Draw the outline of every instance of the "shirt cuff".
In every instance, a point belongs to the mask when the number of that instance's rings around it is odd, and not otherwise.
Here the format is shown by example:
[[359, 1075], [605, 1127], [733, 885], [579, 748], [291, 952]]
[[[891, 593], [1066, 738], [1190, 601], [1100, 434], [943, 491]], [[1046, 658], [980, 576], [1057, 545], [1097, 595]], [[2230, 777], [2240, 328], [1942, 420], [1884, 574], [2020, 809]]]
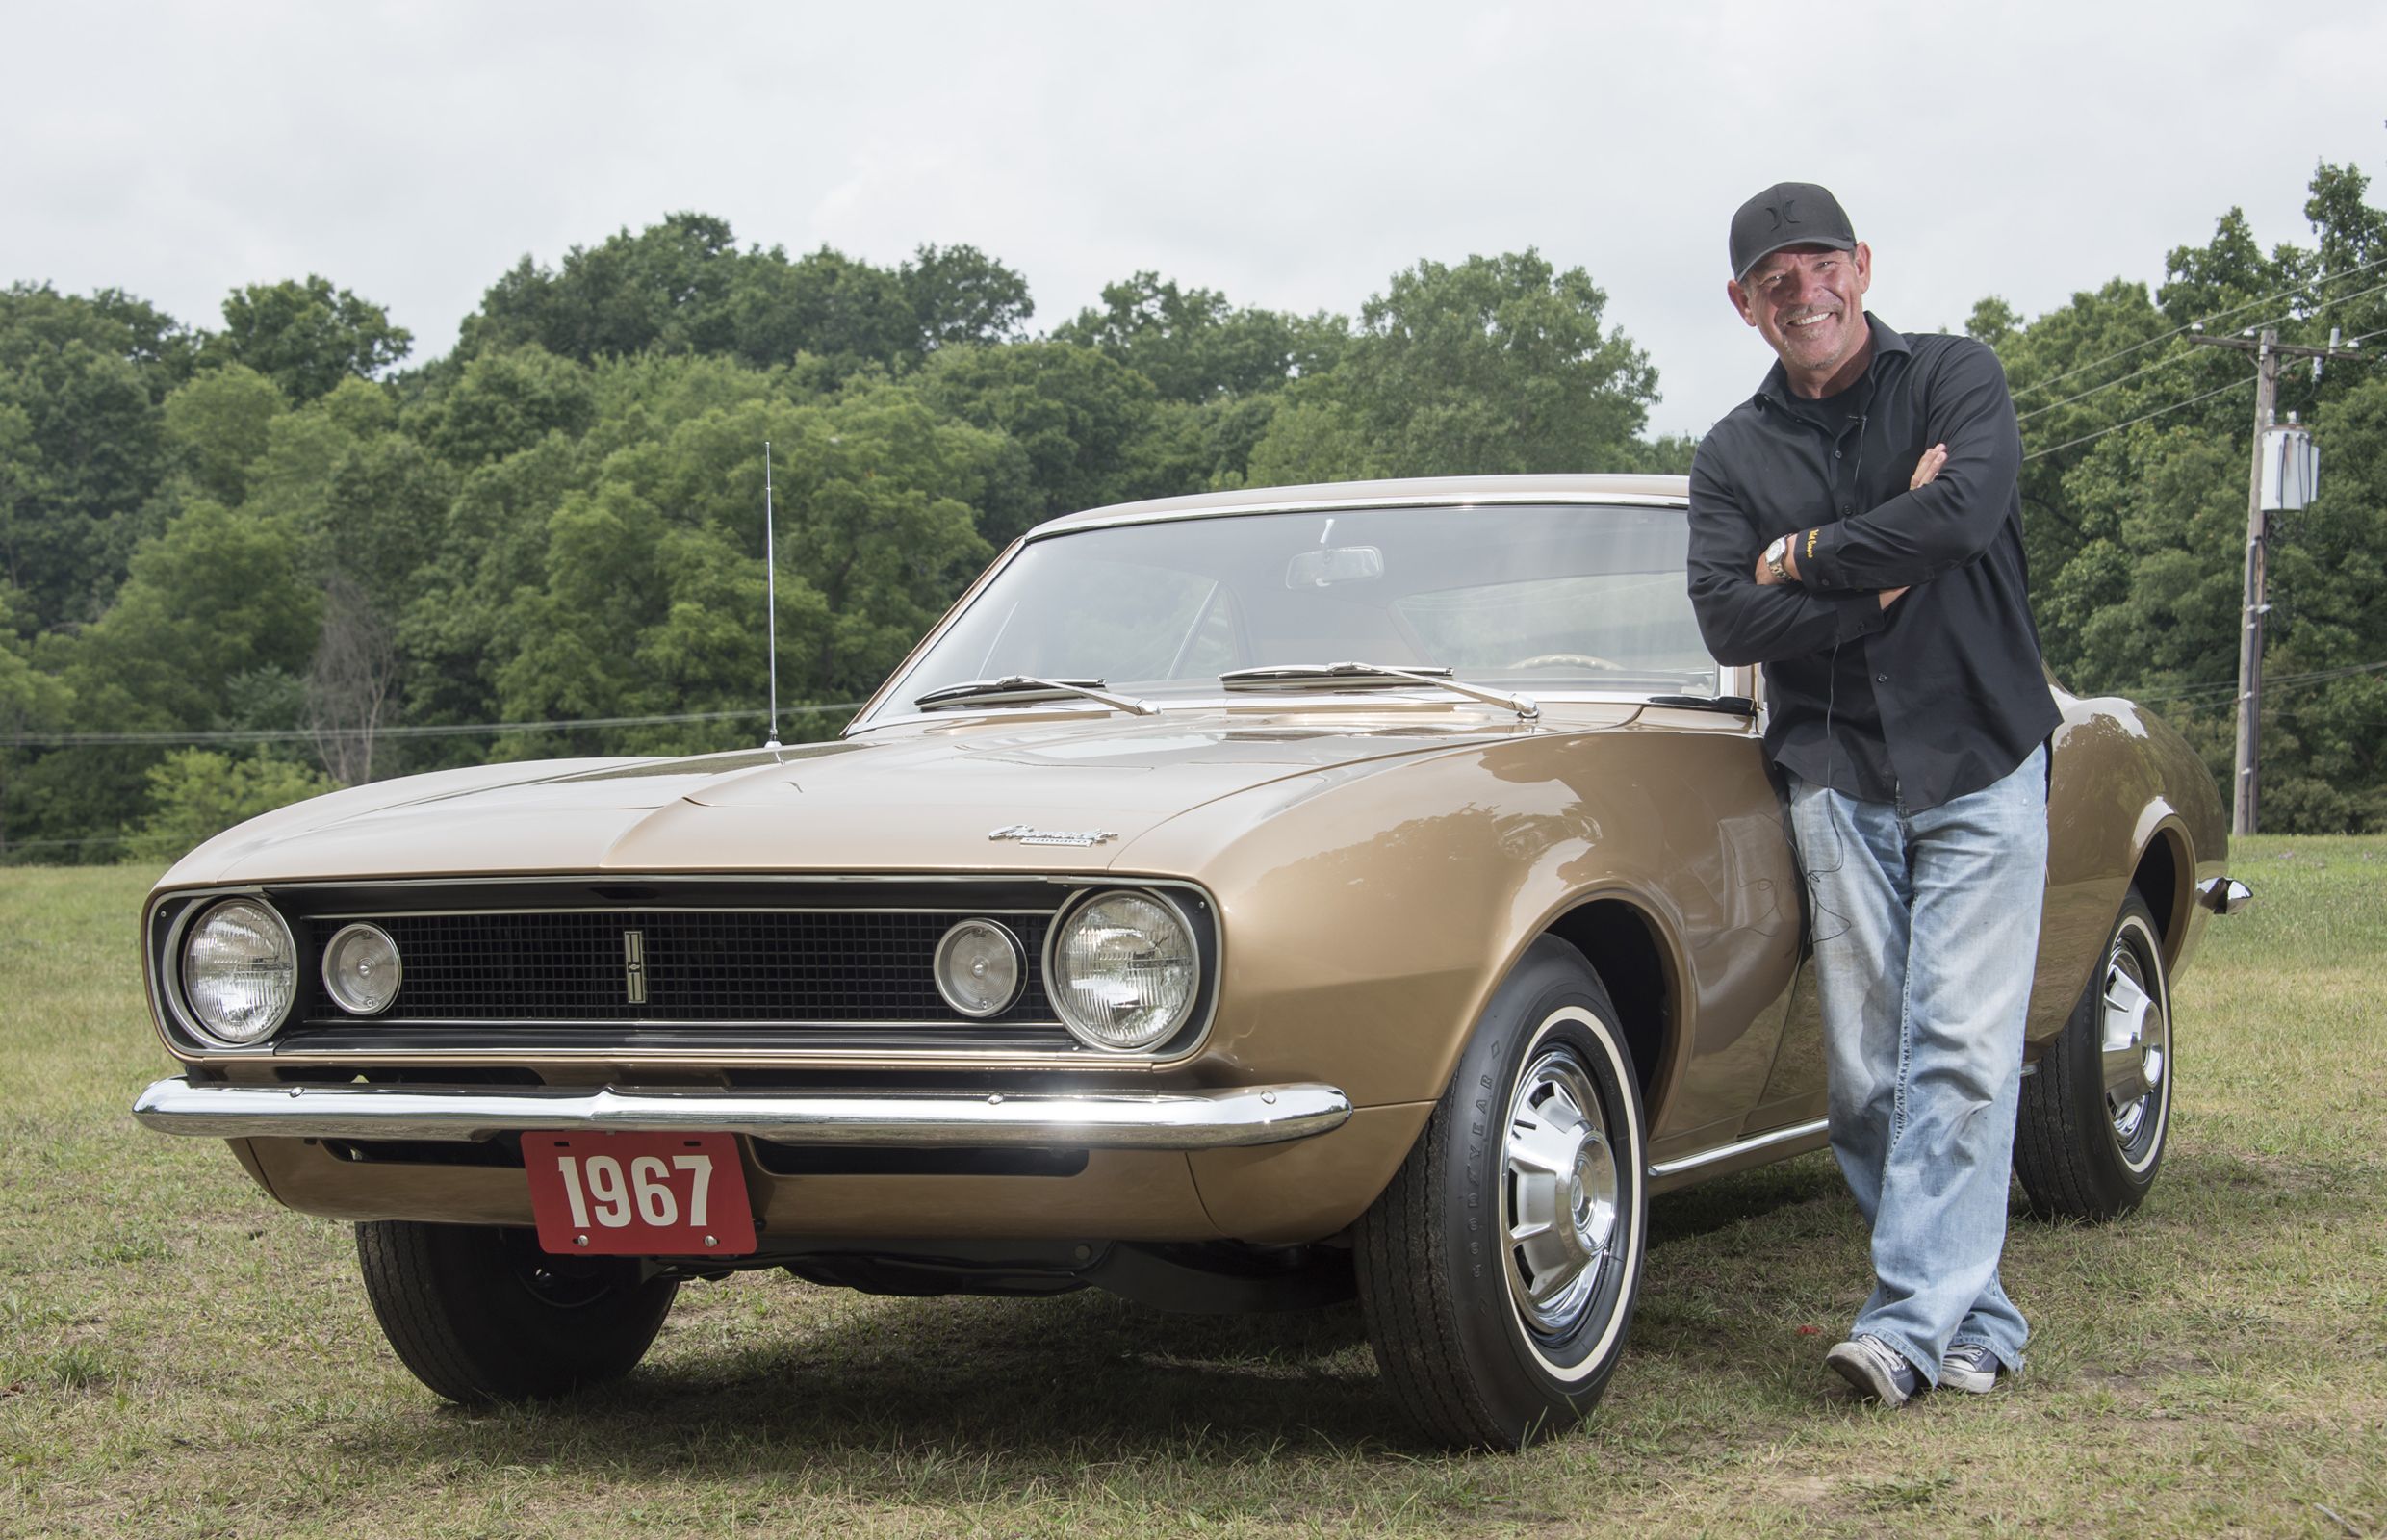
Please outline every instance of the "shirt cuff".
[[1844, 586], [1836, 557], [1835, 532], [1828, 526], [1810, 527], [1794, 533], [1801, 582], [1812, 590], [1834, 590]]

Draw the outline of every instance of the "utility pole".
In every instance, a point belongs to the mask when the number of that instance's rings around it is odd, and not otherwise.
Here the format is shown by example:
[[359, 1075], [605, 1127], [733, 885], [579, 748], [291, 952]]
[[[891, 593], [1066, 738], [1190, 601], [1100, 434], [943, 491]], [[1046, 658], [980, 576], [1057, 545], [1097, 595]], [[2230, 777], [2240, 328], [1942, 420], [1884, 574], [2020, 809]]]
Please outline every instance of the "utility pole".
[[2358, 359], [2364, 355], [2353, 349], [2282, 345], [2275, 327], [2264, 327], [2257, 335], [2224, 338], [2191, 335], [2191, 344], [2227, 347], [2252, 354], [2258, 367], [2255, 422], [2245, 560], [2232, 823], [2233, 834], [2252, 834], [2257, 831], [2259, 732], [2263, 623], [2266, 612], [2267, 519], [2263, 501], [2263, 477], [2266, 431], [2274, 425], [2278, 368], [2281, 357], [2311, 358], [2317, 375], [2322, 362], [2332, 359]]

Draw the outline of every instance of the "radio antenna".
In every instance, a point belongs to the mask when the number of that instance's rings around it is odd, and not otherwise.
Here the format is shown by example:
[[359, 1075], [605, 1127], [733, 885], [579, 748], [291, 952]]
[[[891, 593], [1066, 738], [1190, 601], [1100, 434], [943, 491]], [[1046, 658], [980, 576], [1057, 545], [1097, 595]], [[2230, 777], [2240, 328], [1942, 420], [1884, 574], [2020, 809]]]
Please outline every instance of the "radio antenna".
[[777, 731], [778, 708], [776, 629], [776, 575], [771, 449], [770, 442], [765, 440], [766, 468], [765, 500], [766, 631], [769, 665], [769, 726], [765, 748], [776, 749], [781, 746]]

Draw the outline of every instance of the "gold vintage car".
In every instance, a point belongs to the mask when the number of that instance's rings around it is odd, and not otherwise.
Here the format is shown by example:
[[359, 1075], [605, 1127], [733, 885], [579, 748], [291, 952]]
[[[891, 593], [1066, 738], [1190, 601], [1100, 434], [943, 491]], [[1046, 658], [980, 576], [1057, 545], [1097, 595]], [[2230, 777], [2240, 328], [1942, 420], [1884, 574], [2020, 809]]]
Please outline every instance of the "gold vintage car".
[[[834, 741], [697, 757], [494, 765], [364, 785], [264, 816], [207, 842], [160, 881], [143, 917], [150, 1008], [182, 1073], [147, 1089], [135, 1115], [159, 1131], [221, 1139], [273, 1199], [356, 1224], [364, 1286], [397, 1353], [436, 1393], [464, 1401], [551, 1395], [630, 1371], [684, 1281], [766, 1266], [865, 1291], [1038, 1294], [1095, 1285], [1163, 1307], [1225, 1310], [1360, 1298], [1387, 1385], [1435, 1437], [1512, 1447], [1586, 1413], [1619, 1359], [1642, 1270], [1650, 1195], [1823, 1144], [1824, 1087], [1801, 882], [1760, 744], [1760, 680], [1706, 654], [1684, 594], [1685, 483], [1670, 477], [1533, 475], [1256, 490], [1109, 507], [1047, 523], [1003, 553]], [[2047, 886], [2016, 1166], [2037, 1207], [2090, 1218], [2132, 1208], [2157, 1175], [2171, 1103], [2169, 980], [2214, 912], [2240, 904], [2213, 780], [2170, 730], [2124, 701], [2058, 695]]]

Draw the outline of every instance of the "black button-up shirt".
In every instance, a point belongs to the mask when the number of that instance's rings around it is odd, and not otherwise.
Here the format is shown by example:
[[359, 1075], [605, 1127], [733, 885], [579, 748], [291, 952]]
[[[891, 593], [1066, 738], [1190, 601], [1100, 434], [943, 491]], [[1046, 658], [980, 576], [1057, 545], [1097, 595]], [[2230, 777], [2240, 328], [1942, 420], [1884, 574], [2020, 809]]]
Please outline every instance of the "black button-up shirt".
[[[1858, 798], [1926, 809], [1987, 786], [2014, 770], [2059, 724], [2029, 607], [2018, 491], [2020, 435], [2001, 367], [1991, 349], [1965, 337], [1904, 337], [1867, 313], [1875, 351], [1864, 374], [1844, 393], [1815, 401], [1793, 396], [1779, 361], [1756, 396], [1725, 417], [1700, 443], [1690, 479], [1689, 592], [1708, 648], [1722, 663], [1765, 665], [1769, 754], [1801, 778]], [[1796, 537], [1799, 582], [1759, 586], [1754, 573], [1764, 546], [1784, 533]], [[1924, 450], [1943, 442], [1949, 458], [1934, 482], [1911, 491], [1907, 483]], [[1912, 590], [1884, 611], [1877, 592], [1905, 586]]]

